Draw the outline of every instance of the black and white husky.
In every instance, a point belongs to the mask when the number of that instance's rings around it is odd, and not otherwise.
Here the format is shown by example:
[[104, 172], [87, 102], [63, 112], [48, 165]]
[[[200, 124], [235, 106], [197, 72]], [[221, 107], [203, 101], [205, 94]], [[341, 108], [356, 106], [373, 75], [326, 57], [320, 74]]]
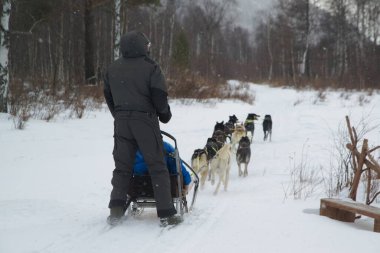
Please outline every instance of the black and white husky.
[[258, 120], [258, 116], [259, 117], [261, 116], [254, 113], [249, 113], [247, 116], [246, 120], [245, 120], [244, 124], [246, 131], [246, 135], [249, 136], [250, 140], [251, 143], [253, 138], [255, 127], [255, 120]]
[[201, 189], [203, 189], [207, 178], [210, 177], [209, 172], [209, 164], [211, 160], [215, 157], [219, 149], [217, 140], [214, 138], [208, 138], [205, 147], [202, 149], [196, 149], [193, 154], [191, 160], [192, 167], [197, 174], [200, 175], [200, 183]]
[[[250, 160], [251, 155], [250, 142], [249, 137], [245, 136], [240, 139], [238, 148], [236, 154], [236, 160], [238, 165], [239, 171], [239, 176], [244, 176], [245, 178], [248, 174], [247, 168]], [[245, 164], [244, 173], [241, 168], [241, 164]]]
[[224, 121], [220, 122], [216, 122], [216, 125], [214, 127], [214, 131], [212, 135], [212, 138], [215, 138], [218, 143], [219, 149], [223, 146], [226, 141], [227, 136], [225, 132], [225, 128]]
[[265, 115], [263, 122], [264, 139], [265, 142], [268, 138], [268, 134], [269, 135], [269, 139], [271, 142], [272, 128], [272, 122], [271, 115]]

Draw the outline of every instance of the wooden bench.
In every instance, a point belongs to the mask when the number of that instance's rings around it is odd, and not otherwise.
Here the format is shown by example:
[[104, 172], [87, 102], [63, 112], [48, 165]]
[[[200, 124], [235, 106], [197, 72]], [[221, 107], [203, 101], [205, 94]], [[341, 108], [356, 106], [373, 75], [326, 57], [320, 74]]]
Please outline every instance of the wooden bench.
[[380, 208], [378, 208], [360, 203], [341, 200], [337, 199], [326, 198], [321, 200], [320, 207], [320, 215], [329, 217], [336, 220], [348, 222], [354, 222], [356, 218], [356, 214], [359, 214], [373, 218], [374, 218], [374, 232], [380, 232]]

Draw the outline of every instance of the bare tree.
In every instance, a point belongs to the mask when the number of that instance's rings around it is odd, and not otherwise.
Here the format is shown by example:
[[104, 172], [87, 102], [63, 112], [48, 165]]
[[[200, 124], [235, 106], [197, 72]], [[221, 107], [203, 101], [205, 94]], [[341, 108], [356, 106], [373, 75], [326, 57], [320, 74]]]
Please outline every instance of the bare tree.
[[85, 57], [85, 79], [87, 83], [89, 83], [94, 84], [96, 79], [95, 73], [94, 58], [94, 42], [95, 38], [94, 34], [95, 32], [93, 12], [92, 0], [85, 0], [84, 5], [85, 3], [84, 22], [84, 33], [85, 41], [84, 45]]
[[206, 58], [207, 62], [206, 67], [206, 74], [207, 78], [215, 74], [215, 70], [213, 68], [214, 61], [215, 59], [216, 43], [215, 39], [217, 31], [221, 28], [222, 24], [226, 21], [227, 14], [237, 2], [234, 0], [224, 0], [220, 1], [210, 0], [204, 0], [200, 6], [203, 11], [201, 12], [192, 13], [194, 16], [194, 18], [198, 18], [202, 20], [202, 25], [203, 31], [205, 38], [204, 42], [206, 46]]
[[7, 106], [8, 102], [7, 101], [8, 92], [9, 88], [9, 75], [8, 64], [9, 60], [8, 56], [9, 48], [9, 36], [8, 38], [9, 31], [9, 19], [11, 8], [11, 0], [3, 0], [1, 5], [1, 9], [0, 40], [0, 112], [8, 112]]

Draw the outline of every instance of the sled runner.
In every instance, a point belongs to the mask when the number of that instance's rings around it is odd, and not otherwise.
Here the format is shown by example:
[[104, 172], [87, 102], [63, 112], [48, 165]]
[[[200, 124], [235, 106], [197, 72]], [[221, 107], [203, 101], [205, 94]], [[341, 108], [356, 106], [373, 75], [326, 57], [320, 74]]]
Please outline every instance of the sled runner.
[[[171, 135], [161, 130], [161, 134], [171, 139], [174, 143], [174, 150], [173, 155], [176, 163], [177, 173], [170, 175], [171, 192], [174, 204], [178, 214], [183, 217], [184, 213], [191, 211], [194, 205], [197, 195], [199, 182], [199, 178], [195, 171], [185, 162], [180, 159], [176, 139]], [[156, 203], [150, 175], [133, 175], [128, 193], [128, 199], [126, 204], [128, 209], [128, 214], [135, 216], [139, 215], [143, 212], [144, 208], [156, 208]], [[194, 188], [191, 201], [189, 206], [185, 195], [184, 195], [182, 190], [184, 185], [183, 182], [181, 166], [181, 162], [184, 164], [186, 169], [191, 172], [192, 182], [194, 184]]]

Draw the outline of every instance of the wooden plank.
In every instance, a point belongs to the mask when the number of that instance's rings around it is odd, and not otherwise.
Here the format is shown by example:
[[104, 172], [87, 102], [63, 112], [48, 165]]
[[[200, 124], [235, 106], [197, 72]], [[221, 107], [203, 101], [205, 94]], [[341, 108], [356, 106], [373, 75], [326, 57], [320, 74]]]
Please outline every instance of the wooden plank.
[[334, 207], [327, 205], [321, 201], [320, 215], [322, 216], [326, 216], [333, 219], [346, 222], [354, 222], [356, 214], [353, 212], [348, 211], [344, 210]]
[[356, 217], [356, 214], [352, 212], [347, 211], [339, 209], [338, 208], [336, 215], [336, 220], [347, 222], [354, 222]]
[[344, 210], [352, 213], [356, 213], [380, 220], [380, 208], [378, 208], [360, 203], [343, 201], [338, 199], [321, 199], [321, 209], [322, 207], [323, 206], [330, 207]]
[[380, 219], [375, 219], [374, 226], [374, 232], [379, 232], [380, 234]]
[[320, 215], [326, 216], [333, 219], [341, 221], [350, 222], [354, 222], [356, 213], [358, 213], [370, 217], [374, 218], [374, 227], [373, 231], [380, 233], [380, 208], [378, 208], [362, 204], [362, 203], [351, 202], [337, 199], [321, 199], [320, 211]]

